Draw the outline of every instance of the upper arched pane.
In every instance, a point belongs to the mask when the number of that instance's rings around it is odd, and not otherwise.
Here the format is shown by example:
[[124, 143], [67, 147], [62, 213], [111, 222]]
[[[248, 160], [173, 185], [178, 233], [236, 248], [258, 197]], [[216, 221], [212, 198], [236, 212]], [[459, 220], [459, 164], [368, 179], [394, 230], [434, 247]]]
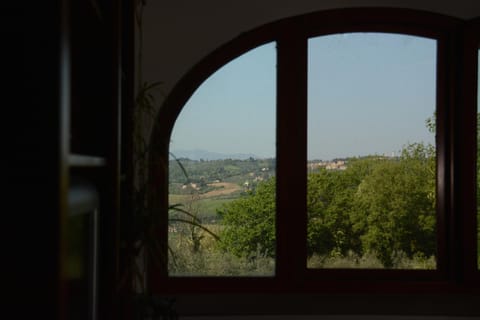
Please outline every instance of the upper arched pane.
[[[181, 205], [170, 211], [169, 246], [172, 250], [169, 261], [169, 274], [173, 276], [273, 276], [275, 266], [275, 203], [276, 87], [276, 48], [273, 42], [256, 48], [231, 61], [215, 72], [198, 88], [185, 105], [177, 119], [171, 137], [170, 147], [171, 157], [169, 164], [169, 207]], [[271, 222], [268, 230], [260, 230], [259, 221], [265, 218]]]

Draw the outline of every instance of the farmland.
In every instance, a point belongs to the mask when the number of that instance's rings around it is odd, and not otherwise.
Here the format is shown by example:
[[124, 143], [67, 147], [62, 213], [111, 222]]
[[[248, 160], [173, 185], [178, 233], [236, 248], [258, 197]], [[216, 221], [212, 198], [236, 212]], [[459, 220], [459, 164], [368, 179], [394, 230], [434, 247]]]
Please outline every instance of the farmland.
[[197, 216], [203, 223], [207, 223], [218, 220], [217, 210], [227, 203], [254, 189], [259, 182], [264, 181], [275, 175], [275, 159], [255, 159], [251, 158], [246, 160], [235, 160], [231, 159], [206, 161], [185, 159], [170, 160], [170, 169], [169, 200], [170, 204], [182, 204], [190, 210], [194, 211]]
[[[433, 146], [417, 143], [405, 146], [399, 157], [373, 156], [333, 160], [329, 162], [313, 161], [308, 163], [307, 196], [307, 267], [312, 268], [377, 268], [400, 269], [436, 269], [436, 236], [435, 150]], [[276, 212], [276, 192], [275, 161], [271, 159], [196, 161], [185, 159], [180, 163], [176, 159], [171, 161], [170, 196], [170, 205], [181, 204], [181, 210], [171, 210], [170, 215], [172, 221], [169, 236], [172, 257], [169, 261], [169, 269], [172, 275], [273, 275], [275, 262], [276, 238], [275, 222]]]

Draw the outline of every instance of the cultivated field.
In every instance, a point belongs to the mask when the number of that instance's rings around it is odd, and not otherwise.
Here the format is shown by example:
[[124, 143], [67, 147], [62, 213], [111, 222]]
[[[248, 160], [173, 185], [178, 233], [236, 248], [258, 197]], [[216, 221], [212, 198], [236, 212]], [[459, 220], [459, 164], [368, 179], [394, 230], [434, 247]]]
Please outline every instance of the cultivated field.
[[233, 200], [238, 198], [243, 190], [242, 187], [235, 183], [227, 182], [214, 182], [207, 185], [210, 191], [204, 193], [196, 192], [192, 192], [192, 194], [169, 194], [169, 204], [183, 204], [184, 208], [191, 212], [195, 213], [198, 218], [202, 220], [202, 222], [213, 222], [218, 219], [217, 210], [221, 209], [223, 205]]
[[215, 182], [217, 183], [212, 183], [207, 185], [216, 189], [202, 194], [200, 195], [200, 199], [205, 199], [217, 197], [219, 196], [230, 195], [236, 192], [240, 192], [242, 189], [238, 184], [227, 182]]

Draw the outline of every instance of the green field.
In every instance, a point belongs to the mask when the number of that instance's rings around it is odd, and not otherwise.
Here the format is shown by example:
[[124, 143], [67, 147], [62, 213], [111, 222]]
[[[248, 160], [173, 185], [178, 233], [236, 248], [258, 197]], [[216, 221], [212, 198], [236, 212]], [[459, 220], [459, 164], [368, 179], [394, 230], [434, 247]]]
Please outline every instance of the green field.
[[[217, 213], [217, 210], [221, 209], [224, 204], [228, 203], [237, 198], [238, 198], [239, 194], [230, 197], [224, 196], [220, 196], [211, 198], [201, 199], [196, 200], [191, 206], [196, 210], [197, 216], [203, 223], [211, 223], [216, 221], [220, 218]], [[186, 209], [189, 196], [183, 195], [169, 195], [169, 201], [170, 205], [177, 204], [183, 204], [183, 207]]]

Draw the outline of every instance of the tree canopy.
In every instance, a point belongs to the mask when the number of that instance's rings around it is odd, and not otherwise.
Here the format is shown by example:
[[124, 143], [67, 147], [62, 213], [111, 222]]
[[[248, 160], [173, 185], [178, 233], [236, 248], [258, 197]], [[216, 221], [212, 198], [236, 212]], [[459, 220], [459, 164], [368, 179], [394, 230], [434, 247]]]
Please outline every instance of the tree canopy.
[[[435, 150], [433, 146], [417, 143], [404, 147], [400, 157], [390, 158], [376, 156], [349, 159], [346, 170], [327, 170], [323, 168], [308, 175], [307, 211], [308, 215], [307, 242], [307, 251], [309, 255], [334, 256], [344, 256], [352, 252], [358, 255], [373, 254], [387, 267], [394, 267], [395, 255], [402, 254], [411, 257], [418, 256], [429, 257], [435, 255], [435, 230], [436, 224], [435, 211]], [[275, 252], [275, 179], [271, 178], [247, 195], [226, 205], [220, 212], [223, 218], [222, 247], [239, 256], [247, 256], [259, 250], [263, 253], [272, 256]]]
[[272, 178], [267, 181], [259, 184], [256, 190], [250, 192], [245, 196], [226, 205], [224, 209], [218, 212], [222, 218], [224, 228], [221, 234], [221, 247], [238, 256], [248, 256], [254, 253], [258, 252], [266, 256], [274, 257], [275, 253], [275, 178]]

